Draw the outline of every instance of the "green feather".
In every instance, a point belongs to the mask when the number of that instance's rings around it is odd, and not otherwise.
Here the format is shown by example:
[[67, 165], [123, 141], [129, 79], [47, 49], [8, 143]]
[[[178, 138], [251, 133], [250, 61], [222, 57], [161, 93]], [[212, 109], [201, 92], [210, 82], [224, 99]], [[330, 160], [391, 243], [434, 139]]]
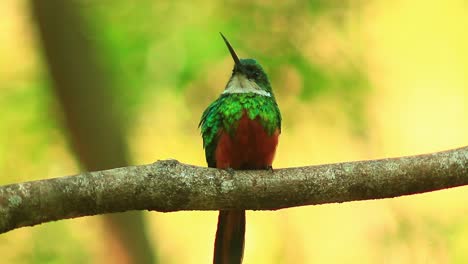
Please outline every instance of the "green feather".
[[272, 135], [277, 129], [281, 130], [281, 115], [270, 84], [267, 76], [260, 64], [255, 59], [242, 59], [234, 67], [230, 82], [237, 76], [242, 76], [250, 81], [254, 81], [256, 85], [255, 89], [259, 89], [263, 94], [256, 90], [252, 92], [230, 93], [230, 83], [226, 86], [225, 93], [221, 95], [218, 99], [209, 105], [202, 115], [199, 125], [203, 139], [203, 144], [205, 151], [206, 159], [209, 167], [216, 167], [215, 152], [218, 140], [220, 130], [224, 130], [232, 136], [237, 128], [238, 122], [245, 111], [249, 119], [259, 121], [269, 135]]
[[281, 129], [281, 115], [277, 104], [274, 97], [267, 97], [252, 93], [240, 93], [236, 94], [222, 94], [217, 100], [210, 104], [203, 114], [199, 125], [203, 139], [203, 145], [205, 150], [206, 158], [209, 167], [216, 167], [215, 154], [218, 138], [218, 134], [221, 129], [228, 132], [232, 137], [237, 128], [238, 123], [245, 110], [250, 120], [258, 119], [269, 135], [272, 135], [276, 129]]

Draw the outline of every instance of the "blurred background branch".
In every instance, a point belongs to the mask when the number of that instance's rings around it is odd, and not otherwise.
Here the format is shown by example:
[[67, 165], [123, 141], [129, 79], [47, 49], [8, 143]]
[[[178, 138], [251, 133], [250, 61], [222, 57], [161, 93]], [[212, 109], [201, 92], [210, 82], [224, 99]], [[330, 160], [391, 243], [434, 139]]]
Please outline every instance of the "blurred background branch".
[[407, 157], [342, 163], [304, 167], [280, 169], [272, 171], [231, 171], [185, 165], [174, 160], [160, 161], [150, 165], [135, 166], [87, 173], [73, 176], [8, 185], [0, 187], [0, 233], [23, 226], [30, 226], [50, 221], [89, 215], [143, 209], [167, 212], [185, 210], [209, 210], [234, 209], [272, 210], [298, 206], [387, 198], [432, 191], [464, 185], [468, 185], [468, 147], [430, 154]]
[[[78, 160], [86, 170], [100, 170], [129, 165], [129, 158], [123, 121], [118, 112], [117, 101], [110, 86], [116, 85], [110, 77], [108, 66], [105, 60], [100, 56], [96, 41], [91, 36], [87, 23], [82, 17], [80, 10], [79, 1], [66, 1], [56, 0], [36, 1], [30, 1], [37, 25], [54, 90], [63, 113], [63, 119], [70, 144]], [[155, 263], [152, 247], [149, 242], [145, 228], [145, 220], [143, 214], [135, 211], [126, 213], [103, 215], [103, 228], [107, 229], [108, 263]]]

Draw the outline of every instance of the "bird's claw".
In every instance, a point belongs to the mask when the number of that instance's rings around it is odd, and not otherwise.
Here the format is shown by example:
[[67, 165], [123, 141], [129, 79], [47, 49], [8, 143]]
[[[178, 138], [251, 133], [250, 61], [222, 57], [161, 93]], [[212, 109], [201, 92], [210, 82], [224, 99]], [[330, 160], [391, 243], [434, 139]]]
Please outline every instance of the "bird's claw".
[[233, 168], [229, 167], [225, 169], [226, 171], [227, 172], [228, 172], [231, 177], [233, 177], [235, 173], [235, 170]]

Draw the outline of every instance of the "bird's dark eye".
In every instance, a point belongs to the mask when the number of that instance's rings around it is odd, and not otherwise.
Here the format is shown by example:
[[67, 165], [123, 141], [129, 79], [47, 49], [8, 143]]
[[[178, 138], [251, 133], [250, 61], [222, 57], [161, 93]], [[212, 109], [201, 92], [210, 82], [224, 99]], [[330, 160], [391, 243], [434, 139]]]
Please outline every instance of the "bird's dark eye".
[[261, 75], [257, 72], [253, 72], [251, 75], [251, 78], [256, 79], [258, 79], [260, 76]]

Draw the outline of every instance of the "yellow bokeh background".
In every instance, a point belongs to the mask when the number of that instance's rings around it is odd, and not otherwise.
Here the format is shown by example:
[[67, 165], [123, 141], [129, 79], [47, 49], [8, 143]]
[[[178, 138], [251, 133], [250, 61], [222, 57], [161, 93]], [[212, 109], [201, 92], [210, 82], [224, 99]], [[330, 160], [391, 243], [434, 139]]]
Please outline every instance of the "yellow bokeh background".
[[[366, 138], [358, 137], [352, 131], [350, 121], [343, 109], [343, 100], [332, 93], [326, 93], [311, 101], [301, 100], [298, 95], [302, 83], [296, 71], [286, 68], [277, 78], [289, 86], [277, 93], [277, 99], [283, 113], [284, 123], [274, 167], [287, 167], [418, 154], [460, 147], [468, 144], [468, 7], [466, 1], [388, 1], [379, 0], [368, 3], [358, 14], [346, 20], [346, 30], [353, 43], [342, 43], [341, 49], [346, 49], [348, 44], [354, 49], [362, 50], [362, 61], [372, 89], [365, 94], [364, 113], [366, 124]], [[245, 263], [468, 263], [468, 188], [461, 187], [453, 189], [392, 199], [301, 207], [270, 212], [248, 211], [247, 216]], [[0, 134], [0, 184], [75, 174], [79, 171], [63, 135], [56, 131], [45, 140], [39, 155], [27, 155], [31, 145], [45, 137], [26, 123], [42, 114], [32, 92], [32, 99], [25, 99], [11, 94], [30, 94], [28, 85], [43, 68], [36, 34], [24, 1], [0, 1], [0, 116], [3, 124]], [[181, 162], [205, 166], [204, 154], [197, 125], [203, 108], [190, 109], [185, 102], [186, 98], [200, 91], [199, 85], [189, 85], [183, 93], [172, 93], [169, 86], [149, 94], [142, 104], [136, 117], [130, 124], [129, 143], [135, 164], [150, 163], [159, 159], [175, 158]], [[46, 263], [56, 255], [71, 256], [70, 263], [81, 263], [84, 257], [86, 262], [105, 263], [103, 231], [99, 217], [85, 217], [16, 230], [0, 235], [0, 254], [5, 263], [26, 263], [37, 253], [38, 261]], [[210, 263], [217, 212], [188, 212], [164, 213], [148, 212], [147, 216], [150, 238], [159, 245], [157, 250], [162, 263]], [[337, 36], [323, 31], [323, 39], [307, 45], [304, 53], [317, 60], [340, 59], [326, 43]], [[216, 64], [216, 74], [198, 82], [210, 85], [206, 89], [220, 92], [229, 75], [232, 64], [227, 53], [225, 58]], [[212, 74], [211, 69], [200, 69], [205, 76]], [[209, 38], [220, 42], [215, 31]], [[24, 107], [19, 109], [15, 100], [20, 100]], [[30, 162], [25, 157], [36, 159]], [[322, 56], [314, 57], [317, 52]]]

